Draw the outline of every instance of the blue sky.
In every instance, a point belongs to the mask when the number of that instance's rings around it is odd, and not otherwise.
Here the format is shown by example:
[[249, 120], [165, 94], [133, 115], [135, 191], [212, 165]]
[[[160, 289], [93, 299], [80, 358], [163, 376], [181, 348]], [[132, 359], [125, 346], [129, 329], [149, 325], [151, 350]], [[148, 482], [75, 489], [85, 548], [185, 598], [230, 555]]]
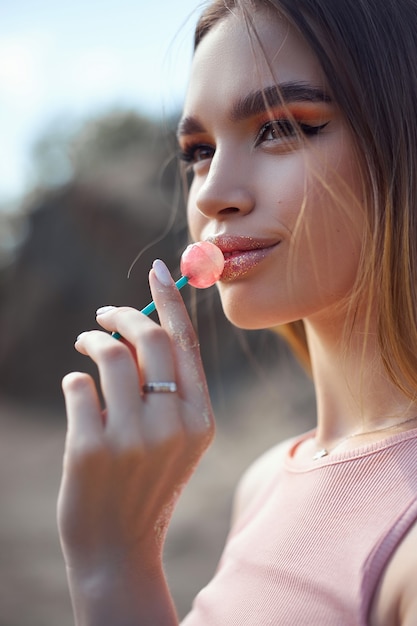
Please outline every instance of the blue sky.
[[0, 203], [17, 197], [24, 192], [30, 169], [30, 148], [36, 138], [56, 119], [78, 120], [116, 106], [133, 106], [158, 117], [180, 106], [185, 92], [191, 57], [193, 28], [204, 3], [198, 0], [61, 0], [0, 0]]

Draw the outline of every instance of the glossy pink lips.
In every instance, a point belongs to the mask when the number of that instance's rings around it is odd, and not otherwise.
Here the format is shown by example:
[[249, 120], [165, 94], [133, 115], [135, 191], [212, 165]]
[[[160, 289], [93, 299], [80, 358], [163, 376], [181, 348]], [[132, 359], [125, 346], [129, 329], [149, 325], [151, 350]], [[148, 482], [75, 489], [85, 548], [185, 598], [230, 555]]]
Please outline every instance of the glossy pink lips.
[[257, 238], [246, 236], [240, 236], [220, 235], [209, 239], [223, 252], [225, 262], [224, 267], [221, 277], [221, 281], [232, 281], [244, 276], [258, 265], [281, 241], [262, 238]]
[[225, 265], [221, 276], [221, 280], [228, 281], [234, 280], [246, 274], [252, 269], [261, 261], [266, 257], [270, 250], [270, 248], [257, 249], [259, 250], [242, 251], [234, 253], [231, 256], [225, 257]]

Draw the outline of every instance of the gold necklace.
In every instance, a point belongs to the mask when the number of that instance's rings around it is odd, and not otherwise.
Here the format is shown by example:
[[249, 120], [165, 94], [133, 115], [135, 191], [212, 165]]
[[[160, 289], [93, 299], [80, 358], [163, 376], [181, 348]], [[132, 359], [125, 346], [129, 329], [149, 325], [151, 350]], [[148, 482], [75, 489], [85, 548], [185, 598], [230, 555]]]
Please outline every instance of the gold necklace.
[[414, 416], [398, 423], [390, 426], [374, 430], [350, 434], [341, 440], [335, 445], [331, 448], [322, 448], [317, 451], [313, 456], [313, 460], [318, 460], [328, 455], [332, 452], [338, 447], [348, 440], [356, 437], [370, 435], [375, 433], [388, 431], [392, 430], [417, 419], [417, 416]]

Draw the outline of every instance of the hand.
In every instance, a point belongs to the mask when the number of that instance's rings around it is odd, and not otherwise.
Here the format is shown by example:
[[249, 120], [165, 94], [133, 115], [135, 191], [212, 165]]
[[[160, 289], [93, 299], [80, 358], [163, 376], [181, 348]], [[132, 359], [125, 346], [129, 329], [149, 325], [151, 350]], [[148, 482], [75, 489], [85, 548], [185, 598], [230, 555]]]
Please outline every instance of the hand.
[[[76, 342], [76, 349], [91, 358], [98, 366], [101, 390], [106, 409], [102, 411], [98, 392], [90, 375], [79, 373], [68, 374], [63, 381], [68, 420], [68, 428], [62, 481], [58, 504], [58, 521], [64, 555], [69, 568], [78, 575], [128, 571], [133, 567], [151, 570], [160, 560], [162, 545], [175, 502], [183, 486], [189, 479], [198, 460], [212, 439], [214, 426], [211, 407], [199, 353], [198, 343], [181, 297], [165, 267], [156, 261], [159, 280], [154, 269], [150, 273], [150, 286], [160, 319], [160, 326], [136, 310], [129, 308], [109, 308], [97, 318], [100, 325], [109, 332], [118, 331], [124, 339], [120, 342], [104, 331], [84, 332]], [[142, 384], [153, 381], [176, 381], [178, 393], [142, 393]]]

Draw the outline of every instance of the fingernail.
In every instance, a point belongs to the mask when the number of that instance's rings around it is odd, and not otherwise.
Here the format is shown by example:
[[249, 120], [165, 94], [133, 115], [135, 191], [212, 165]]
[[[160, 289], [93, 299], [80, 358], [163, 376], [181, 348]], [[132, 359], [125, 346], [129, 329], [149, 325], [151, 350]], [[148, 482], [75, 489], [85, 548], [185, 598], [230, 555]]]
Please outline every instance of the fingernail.
[[155, 273], [156, 277], [161, 284], [165, 286], [171, 286], [174, 282], [168, 269], [164, 262], [158, 259], [153, 262], [152, 266]]
[[82, 332], [84, 333], [79, 334], [76, 339], [75, 343], [77, 343], [86, 333], [87, 332]]
[[115, 309], [117, 307], [113, 306], [108, 305], [110, 306], [105, 306], [98, 308], [96, 312], [96, 316], [98, 316], [106, 313]]

